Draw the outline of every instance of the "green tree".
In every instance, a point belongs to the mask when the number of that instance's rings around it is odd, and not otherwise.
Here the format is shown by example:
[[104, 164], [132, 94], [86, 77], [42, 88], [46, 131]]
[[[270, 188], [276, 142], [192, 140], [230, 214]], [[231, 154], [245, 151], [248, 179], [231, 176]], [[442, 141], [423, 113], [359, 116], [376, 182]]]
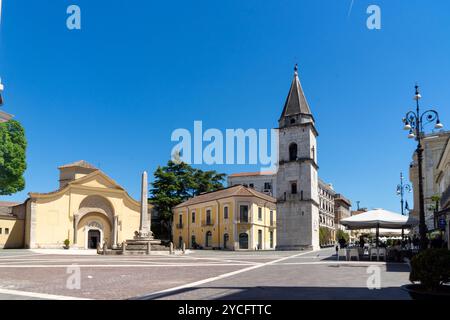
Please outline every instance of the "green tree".
[[338, 241], [343, 238], [344, 240], [345, 238], [346, 242], [349, 242], [350, 238], [349, 234], [346, 232], [340, 229], [338, 230], [337, 231], [336, 236], [336, 240]]
[[23, 176], [26, 169], [26, 150], [27, 144], [24, 129], [18, 121], [12, 120], [4, 123], [0, 123], [0, 195], [10, 195], [23, 190], [25, 187], [25, 180]]
[[170, 160], [165, 167], [158, 167], [154, 174], [154, 181], [152, 184], [153, 187], [150, 191], [150, 202], [154, 205], [154, 209], [158, 212], [162, 226], [168, 234], [166, 235], [171, 236], [171, 225], [173, 216], [172, 212], [172, 208], [181, 203], [189, 199], [202, 193], [215, 191], [223, 188], [223, 181], [226, 175], [212, 171], [202, 171], [182, 162], [175, 162]]

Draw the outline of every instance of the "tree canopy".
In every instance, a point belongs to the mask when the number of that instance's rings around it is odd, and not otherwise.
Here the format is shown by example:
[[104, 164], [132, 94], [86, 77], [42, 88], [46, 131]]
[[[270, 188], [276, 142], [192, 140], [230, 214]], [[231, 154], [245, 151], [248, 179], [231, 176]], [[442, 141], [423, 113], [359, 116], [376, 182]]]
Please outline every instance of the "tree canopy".
[[23, 190], [25, 187], [25, 180], [23, 176], [26, 169], [26, 150], [27, 144], [24, 130], [20, 123], [14, 120], [9, 121], [4, 123], [0, 123], [0, 195], [10, 195]]
[[188, 164], [181, 162], [175, 162], [171, 160], [163, 167], [158, 167], [154, 174], [155, 179], [152, 185], [150, 201], [154, 206], [162, 220], [169, 222], [172, 220], [172, 208], [188, 199], [205, 192], [215, 191], [223, 188], [223, 181], [226, 175], [213, 171], [204, 171], [194, 168]]

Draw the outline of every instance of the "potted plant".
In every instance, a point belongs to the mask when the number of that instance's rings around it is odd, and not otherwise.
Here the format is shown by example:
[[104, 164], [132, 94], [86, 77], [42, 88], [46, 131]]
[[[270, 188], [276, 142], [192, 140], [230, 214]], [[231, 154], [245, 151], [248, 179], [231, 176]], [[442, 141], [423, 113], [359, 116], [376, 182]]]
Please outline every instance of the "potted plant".
[[70, 248], [70, 241], [71, 240], [68, 239], [64, 240], [64, 249], [66, 249], [66, 250]]
[[414, 300], [423, 300], [450, 299], [450, 251], [446, 249], [427, 249], [412, 258], [411, 265], [410, 280], [412, 284], [404, 286], [404, 288]]

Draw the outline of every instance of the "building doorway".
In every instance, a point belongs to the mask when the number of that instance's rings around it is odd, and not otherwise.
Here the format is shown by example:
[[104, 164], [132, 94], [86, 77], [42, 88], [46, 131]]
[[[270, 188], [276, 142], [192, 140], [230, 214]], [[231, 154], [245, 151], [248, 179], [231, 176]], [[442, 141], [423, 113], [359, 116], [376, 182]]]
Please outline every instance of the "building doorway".
[[88, 233], [88, 249], [97, 249], [97, 248], [101, 241], [101, 234], [99, 230], [89, 230]]
[[212, 232], [210, 231], [209, 230], [206, 234], [205, 243], [205, 247], [211, 247], [212, 243]]
[[229, 240], [229, 236], [228, 234], [224, 234], [224, 249], [228, 249], [227, 248]]
[[239, 236], [239, 249], [248, 249], [248, 235], [245, 233], [241, 233]]
[[262, 230], [258, 230], [258, 245], [257, 249], [260, 250], [262, 250], [262, 246], [263, 240]]

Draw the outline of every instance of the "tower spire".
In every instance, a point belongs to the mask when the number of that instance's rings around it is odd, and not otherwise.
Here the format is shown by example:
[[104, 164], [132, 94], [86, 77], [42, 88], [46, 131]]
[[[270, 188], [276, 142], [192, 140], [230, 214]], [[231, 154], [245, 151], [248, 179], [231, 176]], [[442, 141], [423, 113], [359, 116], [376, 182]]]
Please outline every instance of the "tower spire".
[[295, 64], [294, 69], [294, 75], [288, 95], [286, 100], [280, 120], [286, 117], [297, 115], [301, 115], [309, 117], [312, 117], [312, 114], [301, 85], [301, 83], [298, 74], [298, 64]]

